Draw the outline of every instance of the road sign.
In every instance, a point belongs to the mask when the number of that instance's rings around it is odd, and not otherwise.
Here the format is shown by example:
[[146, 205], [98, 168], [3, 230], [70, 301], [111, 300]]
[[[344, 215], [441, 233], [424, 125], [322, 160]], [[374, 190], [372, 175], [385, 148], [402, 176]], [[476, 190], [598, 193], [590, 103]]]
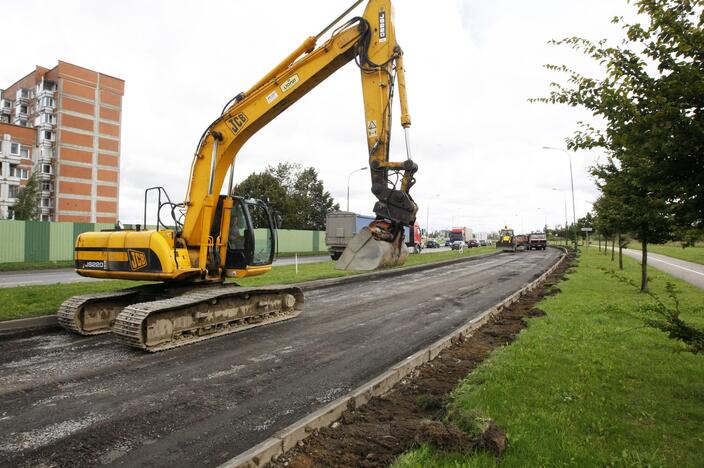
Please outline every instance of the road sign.
[[580, 229], [582, 230], [580, 231], [585, 232], [591, 232], [594, 230], [590, 227], [585, 227]]

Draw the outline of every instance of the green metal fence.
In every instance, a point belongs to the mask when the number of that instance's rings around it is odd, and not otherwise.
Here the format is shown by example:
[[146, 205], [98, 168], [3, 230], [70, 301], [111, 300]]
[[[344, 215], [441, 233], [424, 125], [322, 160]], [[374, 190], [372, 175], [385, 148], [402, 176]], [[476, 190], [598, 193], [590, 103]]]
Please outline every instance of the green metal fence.
[[[64, 261], [73, 259], [73, 247], [76, 237], [83, 232], [114, 228], [112, 224], [96, 223], [76, 223], [0, 220], [0, 263], [40, 261]], [[278, 230], [279, 253], [305, 253], [322, 251], [326, 250], [323, 231]]]

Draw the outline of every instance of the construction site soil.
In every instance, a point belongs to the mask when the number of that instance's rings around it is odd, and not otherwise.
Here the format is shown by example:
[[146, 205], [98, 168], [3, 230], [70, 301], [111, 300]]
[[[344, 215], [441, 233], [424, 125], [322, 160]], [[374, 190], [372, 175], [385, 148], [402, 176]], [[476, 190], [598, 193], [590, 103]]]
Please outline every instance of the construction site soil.
[[443, 451], [464, 453], [476, 450], [486, 450], [500, 457], [507, 443], [504, 432], [491, 420], [482, 433], [471, 437], [446, 421], [447, 411], [446, 406], [451, 390], [495, 349], [511, 343], [526, 325], [525, 318], [544, 316], [545, 312], [534, 307], [543, 297], [561, 292], [555, 285], [561, 280], [572, 263], [571, 253], [542, 285], [502, 312], [471, 335], [455, 342], [435, 359], [415, 369], [413, 373], [393, 387], [391, 391], [381, 397], [375, 397], [362, 407], [346, 409], [339, 421], [328, 427], [319, 430], [269, 465], [273, 467], [300, 468], [337, 466], [342, 467], [385, 467], [391, 465], [399, 455], [426, 442]]
[[[0, 335], [0, 466], [82, 467], [95, 465], [169, 467], [216, 466], [263, 441], [303, 417], [319, 409], [468, 322], [542, 274], [556, 262], [561, 252], [552, 249], [514, 254], [503, 254], [430, 269], [307, 291], [304, 313], [294, 319], [159, 353], [146, 353], [125, 347], [109, 335], [82, 337], [59, 330], [45, 330], [13, 336]], [[437, 378], [437, 394], [452, 386]], [[391, 424], [393, 411], [384, 424]]]

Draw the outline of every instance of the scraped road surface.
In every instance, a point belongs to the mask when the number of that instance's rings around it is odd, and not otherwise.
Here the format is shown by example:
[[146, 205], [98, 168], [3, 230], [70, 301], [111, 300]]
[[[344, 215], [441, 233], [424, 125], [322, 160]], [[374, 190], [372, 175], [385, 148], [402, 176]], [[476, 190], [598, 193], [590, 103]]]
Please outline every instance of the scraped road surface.
[[59, 330], [30, 336], [0, 337], [0, 466], [216, 466], [386, 370], [390, 366], [445, 335], [539, 276], [558, 260], [559, 251], [552, 249], [486, 257], [430, 270], [306, 292], [305, 312], [295, 319], [156, 354], [148, 354], [123, 347], [110, 336], [77, 337]]

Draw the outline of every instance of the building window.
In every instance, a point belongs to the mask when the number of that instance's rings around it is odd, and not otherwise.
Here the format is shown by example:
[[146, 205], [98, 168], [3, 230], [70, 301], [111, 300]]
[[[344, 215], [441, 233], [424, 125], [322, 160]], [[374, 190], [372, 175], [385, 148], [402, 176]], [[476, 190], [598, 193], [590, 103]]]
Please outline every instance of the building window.
[[53, 132], [51, 131], [43, 131], [42, 133], [43, 139], [48, 140], [53, 140]]
[[47, 106], [54, 107], [54, 99], [50, 97], [43, 97], [41, 101], [41, 105], [43, 106]]
[[10, 148], [10, 153], [14, 155], [18, 155], [19, 153], [19, 144], [17, 143], [11, 143]]
[[48, 198], [42, 198], [41, 201], [41, 207], [47, 208], [50, 207], [50, 199]]
[[20, 147], [20, 154], [21, 158], [29, 159], [30, 157], [29, 152], [29, 148], [27, 147]]
[[17, 195], [18, 197], [20, 187], [17, 185], [11, 185], [7, 188], [9, 188], [8, 197], [11, 198], [17, 198]]
[[50, 215], [41, 215], [41, 221], [50, 221], [49, 216]]
[[28, 109], [27, 105], [21, 105], [20, 108], [20, 113], [25, 114], [27, 114], [28, 110]]
[[43, 182], [42, 185], [42, 191], [46, 192], [50, 192], [51, 188], [51, 183], [49, 182]]
[[47, 174], [51, 174], [52, 172], [52, 168], [50, 164], [43, 164], [42, 167], [42, 173]]
[[11, 102], [6, 100], [3, 100], [3, 107], [6, 108], [11, 108]]
[[28, 98], [29, 96], [29, 90], [27, 89], [21, 89], [20, 92], [20, 96], [24, 98]]
[[10, 165], [10, 177], [17, 177], [24, 180], [28, 179], [29, 173], [28, 169], [26, 168], [22, 168], [18, 166], [14, 165]]
[[8, 207], [7, 216], [8, 219], [13, 219], [15, 218], [14, 209], [10, 207]]

